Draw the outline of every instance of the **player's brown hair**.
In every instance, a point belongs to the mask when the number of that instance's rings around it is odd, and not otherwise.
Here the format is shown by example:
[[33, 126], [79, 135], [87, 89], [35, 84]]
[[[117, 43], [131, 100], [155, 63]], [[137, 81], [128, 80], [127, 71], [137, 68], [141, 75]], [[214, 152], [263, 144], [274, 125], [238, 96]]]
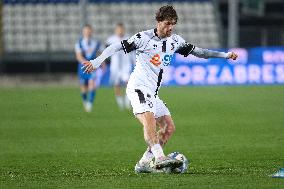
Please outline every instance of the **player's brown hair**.
[[86, 24], [82, 27], [85, 28], [93, 29], [92, 28], [92, 26], [90, 24]]
[[116, 27], [120, 27], [125, 28], [124, 24], [121, 22], [120, 22], [116, 24]]
[[158, 22], [166, 20], [175, 20], [176, 23], [178, 20], [178, 16], [176, 12], [176, 11], [173, 6], [169, 5], [165, 5], [165, 6], [160, 7], [158, 11], [156, 13], [156, 19]]

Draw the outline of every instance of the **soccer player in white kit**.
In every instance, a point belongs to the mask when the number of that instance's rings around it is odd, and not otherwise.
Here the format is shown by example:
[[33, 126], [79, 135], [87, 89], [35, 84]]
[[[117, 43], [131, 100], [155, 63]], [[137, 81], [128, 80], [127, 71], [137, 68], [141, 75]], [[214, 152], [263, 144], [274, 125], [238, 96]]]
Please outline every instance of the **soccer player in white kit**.
[[[111, 56], [110, 67], [110, 83], [114, 86], [115, 98], [120, 110], [127, 109], [131, 108], [130, 107], [130, 102], [126, 94], [124, 96], [123, 93], [123, 89], [126, 85], [129, 79], [130, 74], [132, 70], [132, 67], [134, 60], [132, 53], [130, 54], [125, 54], [123, 50], [120, 51]], [[118, 23], [115, 28], [114, 35], [111, 36], [107, 39], [106, 44], [108, 46], [112, 44], [119, 43], [122, 41], [127, 39], [127, 37], [125, 34], [125, 28], [123, 24], [122, 23]]]
[[[121, 49], [126, 53], [136, 50], [136, 66], [130, 77], [126, 91], [132, 105], [134, 114], [143, 126], [144, 134], [144, 138], [148, 147], [142, 157], [135, 166], [135, 172], [152, 172], [155, 170], [160, 170], [165, 167], [175, 168], [181, 166], [182, 162], [165, 156], [162, 148], [172, 135], [175, 130], [175, 126], [169, 110], [161, 99], [159, 98], [158, 93], [161, 83], [164, 68], [170, 64], [173, 54], [178, 53], [186, 57], [190, 54], [202, 58], [225, 58], [235, 60], [238, 55], [233, 52], [218, 52], [200, 48], [188, 43], [180, 36], [172, 33], [173, 29], [177, 22], [178, 18], [176, 11], [172, 6], [167, 5], [162, 7], [157, 11], [156, 16], [157, 25], [155, 29], [140, 32], [136, 34], [128, 39], [112, 45], [105, 49], [99, 57], [93, 60], [84, 62], [84, 67], [82, 68], [85, 72], [89, 73], [98, 68], [105, 59]], [[149, 162], [155, 157], [154, 169], [149, 166]], [[156, 127], [159, 126], [160, 130], [157, 132]]]

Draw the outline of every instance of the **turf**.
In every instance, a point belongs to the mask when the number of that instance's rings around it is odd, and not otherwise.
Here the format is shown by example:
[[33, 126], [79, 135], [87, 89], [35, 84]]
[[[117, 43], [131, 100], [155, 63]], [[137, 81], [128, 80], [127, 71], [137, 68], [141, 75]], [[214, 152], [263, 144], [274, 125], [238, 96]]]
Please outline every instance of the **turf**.
[[80, 96], [77, 88], [12, 88], [0, 89], [0, 188], [147, 188], [276, 188], [284, 187], [284, 179], [271, 178], [268, 176], [284, 166], [284, 86], [251, 86], [247, 87], [189, 87], [165, 88], [160, 91], [160, 97], [166, 101], [174, 119], [177, 129], [173, 137], [166, 147], [165, 152], [179, 151], [185, 154], [191, 161], [188, 173], [183, 175], [173, 174], [135, 174], [133, 170], [135, 164], [146, 148], [143, 138], [142, 128], [129, 111], [120, 112], [116, 106], [111, 89], [103, 88], [98, 91], [94, 112], [88, 114], [83, 111]]

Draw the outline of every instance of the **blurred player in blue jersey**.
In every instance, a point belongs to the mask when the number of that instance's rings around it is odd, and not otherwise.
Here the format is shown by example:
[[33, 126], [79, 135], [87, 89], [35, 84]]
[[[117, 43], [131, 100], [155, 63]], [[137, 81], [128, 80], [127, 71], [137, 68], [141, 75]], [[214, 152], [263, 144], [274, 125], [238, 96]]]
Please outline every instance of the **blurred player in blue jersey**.
[[[130, 107], [130, 102], [126, 94], [124, 96], [123, 92], [129, 79], [130, 75], [132, 71], [132, 66], [135, 61], [135, 53], [129, 54], [125, 54], [123, 50], [120, 51], [111, 56], [110, 67], [110, 82], [114, 87], [114, 89], [116, 101], [120, 110], [127, 109], [131, 108]], [[115, 34], [111, 36], [107, 39], [106, 44], [107, 46], [111, 45], [115, 43], [120, 43], [120, 41], [128, 39], [128, 36], [125, 35], [125, 28], [123, 24], [122, 23], [118, 23], [115, 28], [114, 33]]]
[[91, 73], [83, 73], [82, 68], [81, 70], [82, 64], [82, 62], [94, 59], [95, 58], [100, 54], [101, 50], [101, 46], [100, 42], [96, 39], [95, 40], [92, 36], [93, 31], [91, 26], [86, 24], [83, 28], [82, 32], [82, 36], [76, 44], [75, 47], [76, 58], [78, 62], [78, 75], [79, 77], [81, 94], [83, 101], [84, 108], [86, 112], [91, 112], [93, 103], [95, 99], [96, 93], [96, 75], [97, 75], [96, 71]]

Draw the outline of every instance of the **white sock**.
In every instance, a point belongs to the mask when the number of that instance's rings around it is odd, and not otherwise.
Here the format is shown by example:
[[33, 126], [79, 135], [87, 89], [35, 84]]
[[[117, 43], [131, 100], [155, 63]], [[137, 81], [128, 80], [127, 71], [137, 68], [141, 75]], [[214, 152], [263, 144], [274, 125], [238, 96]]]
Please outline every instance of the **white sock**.
[[160, 144], [156, 144], [152, 146], [151, 149], [152, 152], [156, 160], [162, 158], [160, 157], [164, 157], [165, 156], [162, 148]]
[[124, 104], [125, 108], [130, 109], [130, 102], [127, 96], [128, 95], [125, 95], [124, 100]]
[[124, 102], [122, 101], [124, 101], [122, 96], [116, 96], [116, 101], [118, 105], [120, 110], [124, 109]]
[[139, 161], [139, 163], [148, 162], [150, 162], [154, 157], [153, 153], [151, 152], [149, 146], [146, 151], [144, 153], [142, 157]]

